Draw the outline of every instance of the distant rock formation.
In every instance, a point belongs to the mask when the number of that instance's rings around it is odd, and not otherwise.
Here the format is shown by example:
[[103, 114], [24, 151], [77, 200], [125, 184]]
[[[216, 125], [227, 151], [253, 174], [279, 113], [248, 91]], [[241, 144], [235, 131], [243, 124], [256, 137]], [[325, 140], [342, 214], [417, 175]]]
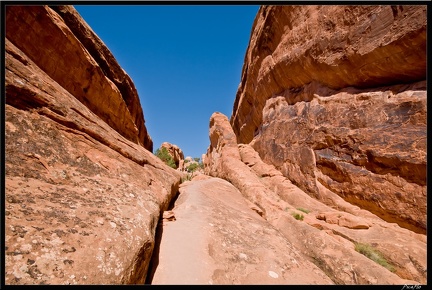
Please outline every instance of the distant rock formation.
[[426, 5], [401, 6], [309, 5], [285, 6], [261, 6], [255, 20], [244, 62], [241, 80], [230, 121], [238, 143], [249, 144], [257, 151], [264, 162], [274, 165], [283, 175], [310, 195], [324, 201], [328, 189], [347, 201], [371, 212], [390, 222], [396, 222], [401, 226], [419, 233], [426, 233], [426, 101]]
[[184, 159], [184, 155], [182, 150], [176, 145], [172, 144], [168, 142], [163, 142], [160, 147], [160, 149], [165, 148], [167, 149], [168, 153], [173, 159], [177, 168], [179, 168], [182, 163], [183, 165]]
[[7, 6], [6, 7], [5, 69], [5, 89], [6, 93], [5, 118], [5, 284], [144, 284], [155, 241], [156, 226], [161, 215], [177, 192], [181, 177], [181, 173], [169, 167], [151, 153], [152, 141], [145, 128], [141, 106], [132, 81], [118, 65], [113, 56], [72, 7], [68, 6]]
[[[308, 195], [285, 177], [273, 166], [263, 162], [256, 151], [249, 144], [237, 144], [236, 137], [227, 117], [217, 112], [210, 117], [210, 145], [204, 160], [206, 174], [225, 179], [235, 186], [248, 201], [248, 207], [256, 212], [282, 233], [293, 248], [301, 255], [301, 259], [311, 261], [336, 284], [409, 284], [426, 283], [427, 256], [426, 251], [426, 237], [385, 221], [373, 214], [349, 203], [323, 186], [321, 190], [326, 192], [326, 199], [334, 206], [329, 206]], [[377, 262], [367, 258], [354, 248], [360, 245], [367, 245], [380, 252], [384, 261], [388, 263], [386, 268]], [[230, 227], [223, 227], [229, 232]], [[289, 275], [290, 271], [286, 269], [286, 274]], [[321, 283], [327, 283], [324, 279]]]

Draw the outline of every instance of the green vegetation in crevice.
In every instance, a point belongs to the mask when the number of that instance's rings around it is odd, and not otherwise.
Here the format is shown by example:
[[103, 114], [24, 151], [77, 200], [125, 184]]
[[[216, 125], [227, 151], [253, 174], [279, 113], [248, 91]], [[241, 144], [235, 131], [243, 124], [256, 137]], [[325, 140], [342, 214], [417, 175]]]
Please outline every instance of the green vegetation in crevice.
[[301, 222], [304, 218], [305, 217], [301, 214], [297, 213], [291, 213], [291, 215], [297, 220], [301, 220]]
[[355, 243], [355, 250], [370, 259], [382, 266], [386, 268], [391, 272], [395, 272], [395, 270], [394, 266], [389, 263], [377, 249], [372, 246], [368, 244], [360, 243]]
[[189, 174], [188, 172], [188, 174], [182, 177], [181, 179], [181, 183], [185, 182], [186, 181], [190, 181], [192, 179], [193, 175], [194, 174]]
[[199, 167], [199, 164], [197, 163], [192, 163], [186, 167], [187, 172], [192, 172], [196, 171]]
[[[186, 171], [190, 173], [192, 173], [196, 171], [198, 169], [203, 169], [204, 167], [204, 166], [200, 158], [196, 157], [192, 159], [195, 162], [190, 162], [190, 164], [186, 167]], [[185, 162], [186, 164], [186, 159]], [[188, 161], [189, 163], [189, 160]]]

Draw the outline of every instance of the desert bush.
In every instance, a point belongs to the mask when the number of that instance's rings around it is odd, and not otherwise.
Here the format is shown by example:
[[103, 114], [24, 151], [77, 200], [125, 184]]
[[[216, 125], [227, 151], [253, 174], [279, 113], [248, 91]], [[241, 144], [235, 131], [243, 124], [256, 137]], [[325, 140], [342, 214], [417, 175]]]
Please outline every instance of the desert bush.
[[386, 268], [391, 272], [395, 272], [395, 268], [387, 261], [379, 251], [372, 246], [368, 244], [360, 243], [355, 243], [355, 250], [360, 253], [364, 255], [375, 262]]
[[186, 167], [186, 170], [189, 172], [193, 172], [199, 168], [199, 164], [195, 163], [192, 163]]
[[187, 175], [181, 178], [181, 183], [185, 182], [186, 181], [190, 181], [192, 178], [192, 174], [187, 174]]
[[305, 217], [301, 214], [295, 213], [290, 214], [297, 220], [301, 220], [301, 222], [304, 218]]
[[173, 158], [165, 147], [161, 148], [163, 149], [158, 148], [155, 153], [155, 155], [159, 158], [169, 166], [175, 169], [177, 168], [177, 167]]

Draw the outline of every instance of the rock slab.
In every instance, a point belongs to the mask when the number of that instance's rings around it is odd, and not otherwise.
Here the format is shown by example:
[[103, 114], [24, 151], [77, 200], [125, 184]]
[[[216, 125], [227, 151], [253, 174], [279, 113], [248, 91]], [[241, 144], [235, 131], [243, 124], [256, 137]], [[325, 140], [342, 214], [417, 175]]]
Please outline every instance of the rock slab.
[[164, 284], [169, 285], [175, 284], [204, 285], [303, 284], [334, 284], [318, 267], [303, 258], [293, 246], [275, 229], [249, 207], [248, 203], [237, 189], [228, 182], [219, 178], [208, 177], [204, 179], [188, 181], [180, 186], [180, 193], [172, 210], [175, 214], [176, 220], [163, 225], [161, 242], [157, 252], [157, 260], [154, 264], [155, 270], [151, 281], [152, 285]]
[[[180, 173], [166, 165], [149, 151], [151, 143], [145, 132], [143, 118], [138, 109], [137, 96], [126, 97], [110, 78], [105, 75], [102, 68], [68, 25], [54, 9], [46, 6], [6, 6], [5, 70], [5, 254], [5, 285], [54, 284], [144, 284], [155, 242], [155, 232], [159, 218], [177, 192], [181, 177]], [[124, 72], [108, 65], [116, 77], [128, 79]], [[84, 29], [86, 25], [77, 16], [75, 24]], [[58, 8], [72, 15], [76, 13], [72, 8]], [[88, 30], [82, 30], [89, 32], [89, 37], [100, 44]], [[108, 59], [107, 64], [112, 63], [114, 59]]]

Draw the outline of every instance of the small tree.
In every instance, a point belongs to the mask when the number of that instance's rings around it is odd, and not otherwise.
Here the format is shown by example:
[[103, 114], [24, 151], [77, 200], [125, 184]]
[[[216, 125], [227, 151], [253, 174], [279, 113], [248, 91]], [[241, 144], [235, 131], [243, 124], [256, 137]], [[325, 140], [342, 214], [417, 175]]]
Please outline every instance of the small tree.
[[162, 149], [158, 148], [155, 153], [155, 155], [159, 158], [165, 163], [169, 166], [175, 169], [177, 168], [177, 167], [173, 158], [165, 147], [162, 147]]

